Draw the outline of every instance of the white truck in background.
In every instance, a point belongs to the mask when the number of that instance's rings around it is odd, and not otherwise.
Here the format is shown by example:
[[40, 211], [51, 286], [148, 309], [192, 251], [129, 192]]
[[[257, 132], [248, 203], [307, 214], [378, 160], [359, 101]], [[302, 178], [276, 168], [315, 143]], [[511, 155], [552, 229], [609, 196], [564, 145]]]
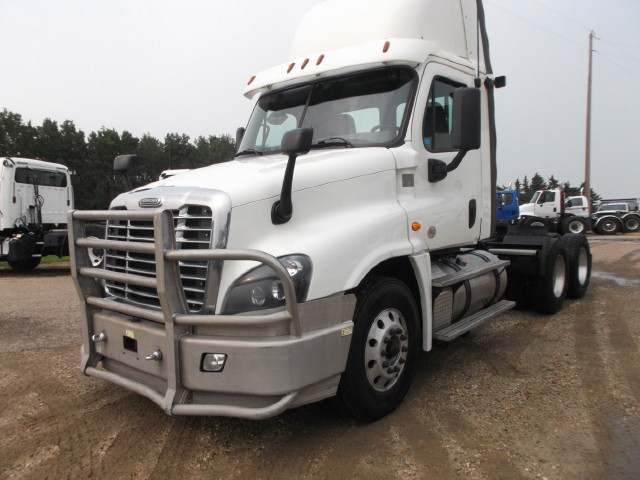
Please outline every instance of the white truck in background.
[[[117, 196], [107, 211], [70, 211], [72, 272], [83, 307], [82, 371], [146, 396], [170, 414], [268, 418], [290, 408], [336, 395], [355, 418], [372, 421], [397, 408], [408, 390], [418, 353], [451, 341], [519, 304], [546, 313], [559, 312], [565, 299], [585, 296], [590, 279], [591, 255], [584, 235], [558, 235], [520, 224], [496, 234], [496, 134], [494, 116], [494, 91], [505, 79], [493, 76], [481, 0], [328, 1], [311, 8], [298, 28], [289, 61], [249, 78], [244, 95], [259, 98], [246, 128], [238, 131], [238, 151], [235, 160], [181, 173]], [[106, 239], [87, 239], [86, 223], [107, 220]], [[94, 268], [86, 251], [92, 247], [106, 250], [103, 268]], [[134, 156], [118, 156], [113, 166], [125, 173]]]
[[550, 231], [565, 234], [569, 233], [578, 234], [585, 233], [591, 228], [590, 215], [590, 209], [587, 198], [582, 195], [564, 198], [561, 188], [536, 191], [529, 203], [520, 205], [520, 221], [525, 225], [547, 227]]
[[[43, 256], [52, 255], [63, 257], [68, 255], [67, 220], [67, 212], [73, 208], [73, 192], [69, 170], [63, 165], [34, 159], [11, 157], [0, 157], [0, 261], [7, 261], [10, 267], [18, 271], [28, 271], [37, 267]], [[88, 234], [96, 238], [104, 236], [104, 229], [97, 226], [89, 226]], [[89, 252], [94, 266], [99, 266], [101, 262], [101, 251], [91, 249]]]

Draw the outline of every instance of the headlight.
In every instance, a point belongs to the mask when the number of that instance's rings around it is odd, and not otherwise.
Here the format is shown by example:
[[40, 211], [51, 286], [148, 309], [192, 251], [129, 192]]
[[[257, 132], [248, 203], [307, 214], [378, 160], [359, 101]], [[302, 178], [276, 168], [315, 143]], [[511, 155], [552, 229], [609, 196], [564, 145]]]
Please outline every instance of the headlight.
[[[234, 283], [230, 289], [223, 306], [222, 312], [227, 315], [279, 307], [285, 305], [285, 297], [283, 285], [279, 278], [271, 268], [266, 265], [262, 265], [249, 271]], [[288, 255], [278, 259], [287, 270], [294, 284], [297, 302], [305, 301], [309, 286], [312, 270], [312, 266], [310, 258], [304, 255]]]

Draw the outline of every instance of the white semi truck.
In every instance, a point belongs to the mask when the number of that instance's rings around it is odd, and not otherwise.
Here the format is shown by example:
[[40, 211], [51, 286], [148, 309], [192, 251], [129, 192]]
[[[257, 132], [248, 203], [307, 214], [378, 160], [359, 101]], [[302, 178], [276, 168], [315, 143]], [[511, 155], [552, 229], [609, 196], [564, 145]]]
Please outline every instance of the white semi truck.
[[[238, 131], [238, 153], [233, 161], [185, 172], [117, 196], [108, 211], [74, 211], [69, 214], [74, 279], [84, 308], [82, 371], [146, 396], [170, 414], [267, 418], [290, 408], [337, 395], [348, 411], [358, 419], [375, 420], [396, 408], [408, 390], [418, 352], [452, 340], [515, 306], [505, 295], [548, 314], [559, 311], [566, 297], [578, 298], [586, 294], [592, 258], [584, 235], [551, 235], [538, 228], [512, 226], [498, 237], [495, 232], [496, 135], [494, 119], [494, 89], [504, 81], [493, 77], [481, 1], [460, 0], [326, 1], [312, 8], [299, 25], [289, 61], [249, 78], [244, 95], [258, 98], [246, 128]], [[85, 223], [107, 220], [106, 240], [86, 239]], [[93, 268], [85, 249], [106, 249], [104, 268]], [[125, 172], [131, 157], [120, 156], [114, 164]]]
[[[73, 191], [69, 169], [64, 165], [35, 159], [12, 157], [0, 157], [0, 261], [6, 261], [12, 269], [19, 271], [27, 271], [38, 267], [43, 256], [52, 255], [63, 257], [69, 255], [67, 232], [67, 212], [74, 207]], [[92, 266], [101, 266], [103, 251], [98, 249], [88, 249]], [[97, 225], [89, 225], [86, 230], [87, 235], [94, 238], [104, 237], [104, 227]]]

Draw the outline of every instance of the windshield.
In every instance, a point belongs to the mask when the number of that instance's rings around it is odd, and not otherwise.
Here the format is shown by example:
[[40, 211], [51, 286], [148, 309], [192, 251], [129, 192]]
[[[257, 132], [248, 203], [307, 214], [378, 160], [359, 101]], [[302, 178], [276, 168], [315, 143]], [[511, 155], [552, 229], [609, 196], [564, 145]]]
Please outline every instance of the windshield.
[[328, 79], [266, 95], [260, 98], [253, 112], [237, 155], [274, 153], [279, 151], [283, 134], [297, 127], [313, 127], [313, 147], [318, 148], [329, 146], [358, 147], [380, 145], [390, 145], [398, 141], [405, 122], [405, 114], [414, 89], [415, 76], [411, 70], [406, 68], [390, 68]]
[[541, 191], [536, 191], [531, 200], [530, 203], [536, 203], [541, 193]]

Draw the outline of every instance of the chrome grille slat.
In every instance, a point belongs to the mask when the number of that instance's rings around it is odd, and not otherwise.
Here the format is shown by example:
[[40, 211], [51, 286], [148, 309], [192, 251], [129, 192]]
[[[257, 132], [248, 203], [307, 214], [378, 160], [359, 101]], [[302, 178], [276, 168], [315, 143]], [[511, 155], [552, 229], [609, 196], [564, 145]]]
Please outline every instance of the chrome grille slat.
[[[177, 249], [182, 250], [205, 249], [211, 248], [211, 239], [213, 235], [213, 216], [210, 207], [194, 205], [186, 205], [177, 210], [173, 210]], [[199, 312], [204, 304], [206, 283], [208, 276], [209, 262], [179, 262], [180, 277], [190, 312]], [[155, 278], [156, 274], [154, 255], [108, 250], [105, 253], [105, 269], [116, 272], [126, 273]], [[111, 220], [107, 226], [107, 239], [133, 242], [154, 243], [154, 227], [150, 220]], [[160, 309], [157, 292], [153, 289], [113, 281], [105, 280], [107, 294], [135, 305]]]

